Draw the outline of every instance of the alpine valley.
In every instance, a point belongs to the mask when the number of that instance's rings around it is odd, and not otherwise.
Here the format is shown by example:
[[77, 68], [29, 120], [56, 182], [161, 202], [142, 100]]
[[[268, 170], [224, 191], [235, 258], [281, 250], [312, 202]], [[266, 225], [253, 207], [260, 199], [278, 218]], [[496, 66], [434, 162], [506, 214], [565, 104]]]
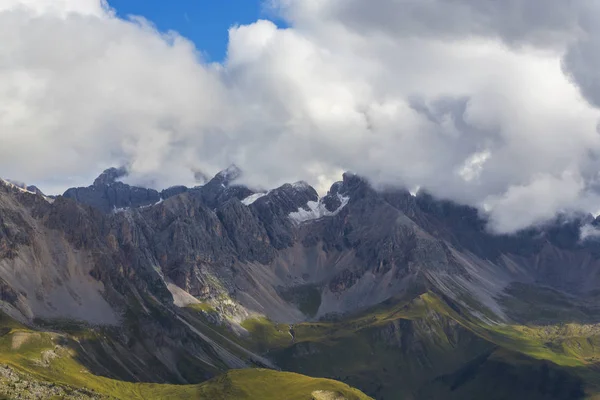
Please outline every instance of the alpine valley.
[[423, 191], [414, 195], [403, 189], [374, 187], [361, 177], [348, 173], [322, 197], [304, 181], [260, 193], [236, 183], [241, 171], [230, 166], [201, 187], [173, 187], [160, 192], [123, 183], [125, 168], [105, 170], [90, 187], [68, 189], [62, 196], [46, 196], [35, 187], [0, 180], [0, 398], [19, 399], [312, 399], [316, 400], [395, 399], [421, 400], [436, 399], [600, 399], [600, 240], [600, 221], [590, 215], [560, 216], [548, 224], [511, 235], [488, 234], [485, 219], [474, 209], [435, 198]]

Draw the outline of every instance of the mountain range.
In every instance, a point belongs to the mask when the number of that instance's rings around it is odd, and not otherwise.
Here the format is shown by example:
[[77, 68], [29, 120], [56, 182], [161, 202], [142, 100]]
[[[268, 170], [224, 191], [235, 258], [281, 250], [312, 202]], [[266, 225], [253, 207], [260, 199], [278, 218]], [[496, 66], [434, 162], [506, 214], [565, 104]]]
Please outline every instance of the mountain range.
[[0, 365], [0, 380], [8, 398], [25, 398], [34, 387], [43, 399], [58, 395], [86, 398], [363, 399], [600, 399], [600, 240], [600, 220], [590, 215], [558, 215], [553, 221], [508, 236], [489, 233], [486, 219], [476, 209], [436, 198], [423, 190], [414, 195], [402, 188], [376, 188], [360, 176], [348, 172], [323, 196], [303, 181], [262, 192], [237, 183], [242, 172], [233, 165], [198, 188], [179, 186], [160, 191], [123, 184], [127, 168], [106, 169], [89, 187], [68, 189], [62, 196], [46, 196], [36, 187], [0, 180]]

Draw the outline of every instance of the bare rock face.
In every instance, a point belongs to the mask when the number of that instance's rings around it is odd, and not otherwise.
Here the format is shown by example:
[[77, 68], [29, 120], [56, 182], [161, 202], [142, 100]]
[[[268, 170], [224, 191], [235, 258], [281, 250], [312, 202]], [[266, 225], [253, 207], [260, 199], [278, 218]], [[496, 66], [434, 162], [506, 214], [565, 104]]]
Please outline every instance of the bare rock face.
[[[149, 291], [163, 300], [170, 296], [161, 281], [166, 280], [200, 299], [213, 299], [223, 296], [239, 300], [245, 307], [280, 320], [299, 320], [298, 310], [279, 295], [289, 288], [311, 285], [321, 290], [321, 305], [316, 316], [354, 311], [421, 288], [439, 287], [444, 293], [463, 292], [484, 285], [476, 294], [494, 310], [500, 310], [494, 299], [510, 282], [536, 280], [576, 293], [593, 285], [578, 274], [566, 275], [551, 258], [535, 271], [529, 264], [550, 246], [560, 252], [588, 251], [595, 259], [600, 253], [593, 244], [579, 242], [579, 228], [584, 221], [559, 222], [512, 236], [495, 236], [486, 232], [486, 222], [475, 209], [436, 199], [422, 192], [414, 196], [404, 189], [387, 188], [377, 191], [361, 176], [346, 172], [322, 199], [307, 183], [287, 184], [247, 201], [255, 192], [236, 183], [242, 172], [234, 165], [218, 174], [204, 185], [196, 188], [174, 187], [161, 192], [129, 186], [117, 181], [127, 173], [124, 169], [107, 169], [90, 188], [69, 190], [64, 196], [93, 207], [84, 211], [59, 198], [45, 217], [50, 228], [61, 230], [75, 246], [93, 246], [101, 256], [90, 274], [121, 293], [127, 290], [118, 276], [136, 277], [136, 290]], [[27, 230], [14, 231], [6, 224], [0, 233], [0, 251], [13, 255], [16, 244], [27, 241]], [[523, 266], [516, 273], [505, 266], [508, 259]], [[105, 213], [115, 208], [128, 207], [127, 211], [110, 216]], [[107, 248], [117, 253], [107, 258]], [[489, 262], [498, 266], [490, 269]]]
[[299, 182], [295, 184], [286, 184], [278, 188], [271, 191], [266, 195], [260, 198], [251, 205], [252, 210], [256, 216], [265, 227], [271, 243], [277, 249], [283, 249], [292, 246], [294, 241], [294, 226], [293, 221], [288, 217], [291, 213], [296, 212], [301, 209], [306, 209], [309, 202], [318, 200], [318, 195], [315, 189], [303, 182]]
[[184, 186], [174, 186], [169, 188], [162, 190], [161, 193], [161, 198], [163, 199], [167, 199], [174, 196], [184, 193], [188, 191], [188, 188]]
[[252, 209], [244, 205], [240, 201], [232, 200], [227, 202], [217, 209], [217, 215], [236, 251], [238, 260], [245, 262], [258, 262], [262, 264], [267, 264], [273, 260], [276, 252], [271, 243], [269, 236], [265, 227], [253, 212]]
[[[107, 288], [102, 296], [114, 305], [131, 293], [146, 293], [169, 304], [172, 300], [165, 281], [204, 301], [224, 297], [240, 302], [251, 311], [267, 314], [274, 319], [296, 321], [302, 318], [296, 304], [291, 304], [279, 294], [288, 292], [287, 288], [310, 286], [320, 290], [321, 304], [316, 316], [355, 311], [420, 288], [436, 288], [449, 295], [476, 289], [477, 299], [502, 314], [494, 299], [512, 281], [538, 281], [575, 294], [591, 290], [600, 279], [594, 269], [600, 252], [597, 244], [579, 242], [579, 226], [594, 220], [563, 221], [510, 236], [494, 236], [486, 231], [486, 222], [474, 209], [439, 200], [423, 192], [414, 196], [402, 189], [375, 190], [364, 178], [347, 172], [322, 199], [307, 183], [287, 184], [258, 196], [250, 189], [235, 184], [242, 171], [233, 166], [218, 174], [203, 186], [194, 188], [174, 187], [161, 192], [130, 186], [117, 181], [128, 173], [122, 168], [105, 170], [89, 188], [70, 190], [51, 204], [32, 200], [23, 193], [17, 193], [20, 204], [4, 208], [0, 216], [0, 254], [5, 259], [14, 259], [22, 248], [32, 247], [32, 233], [37, 225], [57, 232], [78, 251], [87, 251], [91, 256], [89, 275]], [[561, 271], [559, 259], [581, 257], [583, 251], [595, 260], [578, 273]], [[6, 282], [3, 296], [13, 300], [23, 289], [10, 291], [11, 282]], [[542, 266], [533, 266], [541, 256], [546, 260]], [[126, 207], [125, 211], [114, 214], [108, 211]], [[507, 268], [509, 260], [520, 268]], [[19, 207], [29, 208], [30, 218]]]
[[17, 248], [22, 245], [26, 245], [30, 243], [31, 239], [29, 230], [18, 212], [7, 210], [0, 217], [0, 258], [14, 258], [17, 253]]

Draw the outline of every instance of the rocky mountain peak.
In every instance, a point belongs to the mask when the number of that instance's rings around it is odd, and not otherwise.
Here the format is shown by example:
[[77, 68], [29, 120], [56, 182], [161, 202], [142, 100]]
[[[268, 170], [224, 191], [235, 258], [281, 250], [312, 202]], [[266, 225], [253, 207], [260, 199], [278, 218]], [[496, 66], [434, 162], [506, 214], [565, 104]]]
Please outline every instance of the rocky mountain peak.
[[276, 189], [271, 191], [265, 198], [263, 201], [270, 200], [276, 204], [280, 205], [282, 210], [287, 214], [291, 212], [296, 211], [300, 208], [306, 208], [308, 202], [316, 202], [319, 198], [317, 191], [305, 182], [299, 182], [292, 184], [285, 184]]
[[338, 189], [342, 193], [348, 194], [355, 199], [362, 198], [366, 196], [376, 193], [367, 179], [359, 175], [349, 172], [343, 173], [343, 178], [340, 185]]
[[127, 170], [124, 166], [119, 168], [110, 168], [104, 171], [94, 182], [92, 186], [80, 188], [72, 188], [67, 190], [62, 196], [73, 199], [79, 202], [93, 207], [107, 213], [120, 209], [145, 206], [157, 203], [162, 198], [160, 193], [156, 190], [131, 186], [117, 180], [127, 175]]
[[232, 182], [241, 177], [242, 171], [237, 165], [233, 164], [226, 169], [219, 172], [213, 179], [220, 181], [221, 183], [228, 184]]
[[194, 190], [194, 193], [199, 194], [203, 201], [211, 208], [215, 208], [229, 200], [235, 198], [242, 200], [255, 193], [254, 191], [242, 185], [234, 184], [234, 181], [238, 179], [242, 174], [241, 169], [234, 165], [231, 165], [230, 167], [217, 173], [208, 183]]
[[95, 186], [101, 186], [110, 185], [116, 182], [118, 178], [122, 178], [128, 175], [128, 171], [126, 167], [122, 167], [116, 168], [113, 167], [105, 170], [96, 178], [93, 184]]
[[33, 194], [37, 194], [43, 196], [44, 196], [44, 194], [40, 189], [33, 185], [28, 185], [22, 182], [14, 180], [8, 179], [2, 180], [4, 179], [0, 179], [0, 182], [3, 182], [8, 185], [15, 188], [19, 189], [19, 190], [28, 192]]

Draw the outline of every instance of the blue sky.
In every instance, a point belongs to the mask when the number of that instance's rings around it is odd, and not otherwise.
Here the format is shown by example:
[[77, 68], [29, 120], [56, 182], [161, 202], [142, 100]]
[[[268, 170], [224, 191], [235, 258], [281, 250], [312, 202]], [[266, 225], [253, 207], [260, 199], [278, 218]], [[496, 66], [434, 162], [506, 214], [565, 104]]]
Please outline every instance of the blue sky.
[[228, 29], [232, 25], [252, 23], [261, 18], [273, 20], [273, 14], [261, 5], [262, 0], [123, 0], [109, 0], [110, 6], [116, 10], [118, 15], [125, 18], [129, 15], [140, 15], [153, 22], [161, 31], [174, 30], [196, 43], [196, 47], [204, 53], [208, 61], [222, 61], [226, 56]]

